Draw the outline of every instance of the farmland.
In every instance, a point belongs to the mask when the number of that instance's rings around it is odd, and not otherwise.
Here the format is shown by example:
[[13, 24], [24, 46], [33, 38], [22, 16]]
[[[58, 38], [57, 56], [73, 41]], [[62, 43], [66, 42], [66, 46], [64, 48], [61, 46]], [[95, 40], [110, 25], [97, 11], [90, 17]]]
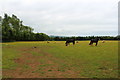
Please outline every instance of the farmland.
[[48, 43], [45, 41], [32, 41], [30, 42], [16, 42], [2, 43], [2, 64], [3, 74], [3, 78], [117, 78], [118, 72], [118, 41], [106, 41], [105, 43], [99, 42], [98, 46], [89, 46], [89, 41], [78, 41], [80, 42], [74, 45], [65, 46], [65, 42], [63, 41], [50, 41], [50, 43]]

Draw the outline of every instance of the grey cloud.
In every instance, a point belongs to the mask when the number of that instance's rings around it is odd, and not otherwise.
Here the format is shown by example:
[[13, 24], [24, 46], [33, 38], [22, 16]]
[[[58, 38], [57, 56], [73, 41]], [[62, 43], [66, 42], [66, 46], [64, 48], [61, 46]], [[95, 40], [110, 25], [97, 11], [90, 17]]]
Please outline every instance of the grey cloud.
[[[2, 5], [2, 10], [0, 13], [2, 15], [4, 14], [2, 13], [14, 14], [18, 16], [22, 21], [23, 19], [24, 24], [33, 27], [35, 30], [35, 32], [44, 32], [50, 35], [79, 35], [77, 34], [86, 35], [90, 34], [93, 35], [93, 33], [98, 35], [103, 34], [104, 33], [105, 35], [117, 35], [117, 1], [119, 0], [3, 0], [5, 1], [0, 1]], [[111, 33], [109, 34], [105, 33], [106, 32], [104, 31]], [[113, 33], [114, 32], [116, 33]]]

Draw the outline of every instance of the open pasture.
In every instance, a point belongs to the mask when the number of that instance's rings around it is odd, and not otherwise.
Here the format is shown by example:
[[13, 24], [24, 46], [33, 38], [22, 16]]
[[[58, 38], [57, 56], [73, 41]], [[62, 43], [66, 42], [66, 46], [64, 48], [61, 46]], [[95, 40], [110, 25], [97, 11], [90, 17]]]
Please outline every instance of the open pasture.
[[101, 40], [98, 44], [98, 46], [92, 46], [88, 45], [89, 43], [89, 41], [78, 41], [80, 42], [74, 45], [65, 46], [65, 41], [50, 41], [50, 43], [48, 43], [45, 41], [32, 41], [30, 42], [18, 42], [2, 43], [2, 62], [3, 74], [3, 78], [48, 78], [117, 78], [118, 74], [117, 67], [118, 69], [118, 41], [107, 41], [104, 43], [103, 44]]

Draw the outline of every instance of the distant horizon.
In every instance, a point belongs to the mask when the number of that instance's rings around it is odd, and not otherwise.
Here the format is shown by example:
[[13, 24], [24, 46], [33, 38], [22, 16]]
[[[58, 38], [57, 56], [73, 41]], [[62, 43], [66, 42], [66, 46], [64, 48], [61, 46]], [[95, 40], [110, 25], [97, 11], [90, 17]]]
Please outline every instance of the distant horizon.
[[94, 36], [94, 37], [101, 36], [106, 36], [115, 37], [119, 35], [60, 35], [62, 36], [56, 35], [47, 35], [49, 36], [53, 36], [57, 37], [55, 36], [64, 37], [83, 37]]
[[70, 37], [75, 36], [76, 37], [81, 36], [85, 37], [86, 36], [111, 36], [115, 37], [119, 35], [120, 34], [112, 35], [103, 35], [105, 34], [101, 35], [100, 34], [98, 35], [80, 35], [82, 34], [78, 35], [63, 35], [59, 34], [59, 35], [52, 34], [48, 34], [44, 32], [36, 32], [32, 31], [35, 33], [44, 33], [48, 35], [49, 36], [64, 36], [62, 37], [66, 36], [64, 37]]

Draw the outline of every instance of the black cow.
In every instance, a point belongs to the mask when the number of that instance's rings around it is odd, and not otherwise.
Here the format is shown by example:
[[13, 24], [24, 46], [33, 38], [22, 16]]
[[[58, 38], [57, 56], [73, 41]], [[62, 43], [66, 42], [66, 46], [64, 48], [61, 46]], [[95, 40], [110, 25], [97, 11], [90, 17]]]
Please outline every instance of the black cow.
[[70, 43], [73, 43], [74, 46], [75, 42], [75, 39], [67, 39], [65, 44], [66, 44], [67, 47]]
[[88, 44], [91, 45], [94, 43], [96, 43], [95, 47], [96, 45], [97, 47], [98, 41], [101, 39], [97, 38], [95, 39], [91, 39], [90, 43]]

